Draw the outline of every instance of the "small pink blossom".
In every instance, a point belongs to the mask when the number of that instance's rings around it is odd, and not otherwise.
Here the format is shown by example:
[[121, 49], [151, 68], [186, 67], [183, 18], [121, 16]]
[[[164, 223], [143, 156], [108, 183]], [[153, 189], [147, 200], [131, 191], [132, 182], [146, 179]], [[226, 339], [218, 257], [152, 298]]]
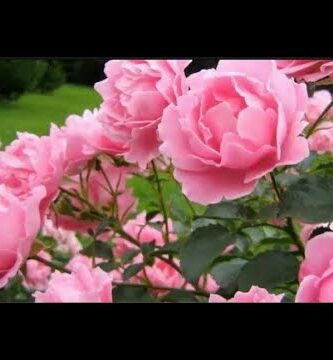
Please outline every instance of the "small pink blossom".
[[285, 74], [289, 75], [293, 77], [299, 81], [303, 80], [307, 82], [314, 82], [318, 81], [327, 77], [333, 78], [333, 61], [329, 60], [278, 60], [277, 64], [279, 68]]
[[[37, 290], [42, 291], [46, 289], [51, 272], [51, 268], [43, 263], [36, 260], [30, 259], [26, 261], [26, 272], [24, 284], [28, 288]], [[42, 250], [37, 255], [45, 260], [49, 261], [52, 259], [50, 254]]]
[[98, 267], [93, 269], [81, 263], [71, 274], [63, 273], [56, 271], [52, 275], [45, 292], [40, 292], [38, 291], [34, 293], [35, 301], [38, 303], [63, 303], [74, 302], [78, 303], [82, 302], [97, 303], [104, 303], [112, 302], [112, 280], [109, 274], [108, 274]]

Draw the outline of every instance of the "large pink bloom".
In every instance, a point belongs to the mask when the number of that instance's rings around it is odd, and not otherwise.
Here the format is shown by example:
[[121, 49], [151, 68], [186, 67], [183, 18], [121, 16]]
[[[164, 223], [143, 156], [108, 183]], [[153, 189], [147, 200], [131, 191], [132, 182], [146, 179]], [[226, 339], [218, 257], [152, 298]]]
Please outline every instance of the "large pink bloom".
[[187, 60], [114, 60], [106, 63], [105, 68], [106, 79], [95, 84], [95, 88], [103, 97], [102, 111], [107, 115], [103, 121], [110, 137], [118, 141], [124, 145], [124, 151], [121, 152], [129, 162], [137, 162], [143, 168], [153, 159], [159, 155], [158, 147], [160, 143], [157, 134], [157, 127], [159, 123], [164, 109], [171, 103], [175, 104], [177, 98], [187, 90], [184, 72], [185, 67], [191, 62]]
[[55, 271], [52, 275], [45, 292], [34, 292], [35, 301], [39, 303], [56, 303], [79, 302], [112, 302], [112, 277], [98, 267], [93, 269], [91, 267], [81, 264], [70, 274]]
[[227, 300], [221, 296], [216, 294], [210, 295], [209, 302], [212, 303], [280, 303], [284, 295], [285, 294], [281, 294], [277, 295], [269, 293], [266, 289], [255, 286], [252, 286], [248, 292], [242, 292], [238, 291], [232, 299]]
[[0, 184], [0, 222], [1, 226], [0, 231], [0, 288], [6, 285], [10, 278], [16, 275], [20, 267], [27, 258], [29, 254], [31, 246], [37, 235], [41, 225], [41, 217], [39, 208], [41, 200], [45, 197], [46, 191], [43, 186], [35, 187], [27, 194], [25, 199], [21, 199], [14, 195], [5, 185]]
[[281, 71], [288, 75], [292, 76], [297, 80], [303, 80], [307, 82], [315, 82], [324, 78], [329, 77], [333, 80], [333, 61], [327, 60], [277, 60], [277, 64]]
[[175, 167], [174, 177], [182, 184], [183, 192], [192, 200], [202, 204], [217, 203], [224, 198], [231, 199], [238, 198], [252, 192], [260, 178], [278, 166], [299, 163], [309, 154], [307, 140], [299, 136], [305, 125], [301, 122], [307, 102], [306, 86], [295, 82], [279, 72], [274, 61], [262, 60], [245, 61], [241, 60], [224, 60], [219, 63], [217, 70], [207, 70], [191, 75], [188, 80], [191, 90], [185, 95], [178, 98], [178, 104], [169, 106], [164, 112], [159, 129], [160, 137], [163, 142], [160, 148], [161, 153], [171, 158]]
[[74, 174], [86, 166], [87, 161], [93, 158], [99, 154], [105, 152], [112, 155], [122, 153], [123, 149], [123, 144], [115, 138], [111, 138], [106, 132], [102, 123], [103, 118], [105, 115], [99, 110], [96, 109], [92, 111], [88, 110], [84, 111], [82, 116], [76, 115], [70, 115], [66, 120], [65, 126], [58, 128], [56, 125], [52, 124], [50, 134], [53, 139], [61, 139], [66, 142], [65, 165], [67, 174]]
[[[101, 164], [108, 181], [105, 178], [102, 172], [95, 170], [91, 171], [88, 181], [87, 196], [91, 204], [96, 208], [102, 211], [108, 211], [111, 216], [112, 206], [114, 209], [113, 217], [117, 214], [121, 221], [125, 220], [131, 211], [135, 210], [136, 200], [133, 196], [130, 189], [126, 187], [126, 182], [131, 175], [131, 169], [125, 166], [117, 167], [106, 161], [102, 161]], [[77, 199], [70, 197], [70, 201], [76, 209], [73, 215], [56, 214], [52, 213], [52, 219], [56, 225], [68, 230], [85, 232], [90, 228], [95, 228], [98, 222], [91, 220], [83, 219], [80, 213], [84, 210], [84, 205]], [[78, 191], [81, 194], [80, 175], [75, 175], [68, 181], [63, 182], [62, 187], [72, 192]], [[82, 172], [82, 179], [87, 179], [88, 169]], [[115, 197], [112, 193], [117, 193], [117, 202], [114, 201]]]
[[329, 266], [331, 261], [333, 258], [333, 232], [328, 231], [322, 234], [316, 236], [310, 240], [307, 244], [305, 251], [305, 258], [300, 268], [299, 277], [301, 282], [306, 276], [310, 275], [314, 275], [319, 277], [323, 275], [323, 274]]
[[299, 287], [298, 291], [296, 295], [295, 302], [301, 303], [306, 302], [312, 302], [329, 303], [333, 302], [333, 258], [329, 264], [327, 268], [321, 276], [311, 275], [306, 276], [302, 281]]
[[[32, 259], [26, 260], [26, 271], [24, 285], [28, 288], [43, 291], [47, 286], [49, 277], [51, 273], [51, 268], [43, 263], [39, 261]], [[45, 251], [41, 250], [37, 255], [45, 260], [51, 261], [51, 255]]]
[[45, 187], [46, 191], [45, 197], [41, 203], [41, 215], [45, 213], [51, 201], [57, 196], [58, 188], [64, 173], [64, 157], [66, 145], [64, 140], [60, 139], [54, 139], [48, 136], [39, 137], [35, 135], [27, 133], [19, 133], [18, 138], [11, 143], [4, 151], [0, 152], [0, 182], [6, 185], [16, 195], [24, 198], [26, 194], [35, 186], [42, 185]]

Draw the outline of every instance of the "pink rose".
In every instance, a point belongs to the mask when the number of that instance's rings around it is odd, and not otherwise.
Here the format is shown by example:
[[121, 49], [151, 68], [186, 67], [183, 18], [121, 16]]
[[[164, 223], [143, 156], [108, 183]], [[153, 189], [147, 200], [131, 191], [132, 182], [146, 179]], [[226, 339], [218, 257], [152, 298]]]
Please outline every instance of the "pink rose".
[[145, 168], [146, 164], [159, 155], [158, 148], [160, 144], [157, 133], [157, 128], [164, 110], [170, 103], [175, 104], [177, 97], [183, 94], [187, 89], [184, 70], [191, 61], [185, 60], [114, 60], [106, 63], [105, 68], [106, 79], [94, 85], [103, 98], [102, 110], [107, 116], [103, 121], [109, 136], [124, 144], [125, 151], [121, 152], [129, 162], [138, 162], [140, 167]]
[[[77, 271], [79, 267], [83, 265], [88, 268], [93, 269], [93, 259], [90, 257], [84, 256], [86, 255], [77, 254], [72, 258], [66, 266], [67, 269], [71, 271]], [[123, 270], [121, 269], [116, 269], [109, 272], [108, 273], [111, 278], [116, 281], [122, 281], [123, 279]], [[104, 262], [105, 262], [105, 260], [101, 258], [95, 258], [95, 264], [98, 265]]]
[[330, 224], [329, 223], [313, 224], [300, 223], [301, 227], [300, 236], [300, 238], [305, 245], [308, 241], [309, 241], [312, 234], [315, 229], [318, 229], [322, 227], [326, 227]]
[[[185, 278], [176, 270], [170, 265], [164, 261], [156, 257], [154, 264], [151, 266], [146, 266], [145, 271], [138, 274], [139, 278], [147, 279], [153, 286], [158, 287], [168, 287], [178, 289], [182, 288], [187, 282]], [[160, 295], [164, 295], [169, 291], [161, 290], [156, 290], [153, 294]], [[177, 264], [179, 263], [175, 260]]]
[[309, 138], [308, 140], [310, 149], [319, 153], [320, 154], [327, 152], [333, 153], [333, 123], [328, 121], [320, 124], [316, 130], [312, 134]]
[[[155, 245], [160, 246], [164, 245], [163, 233], [157, 229], [156, 229], [151, 226], [146, 224], [146, 214], [141, 212], [135, 219], [127, 221], [127, 222], [124, 226], [124, 230], [141, 244], [150, 242], [155, 241]], [[114, 240], [114, 255], [117, 257], [121, 257], [124, 253], [128, 251], [136, 248], [136, 246], [129, 242], [125, 239], [118, 237]], [[173, 224], [171, 220], [172, 219], [168, 219], [169, 239], [171, 241], [175, 241], [177, 238], [173, 230]], [[160, 215], [156, 215], [153, 219], [150, 220], [151, 223], [158, 222], [162, 222], [164, 218]], [[165, 231], [165, 227], [163, 224], [162, 230]]]
[[5, 185], [0, 184], [0, 222], [1, 226], [0, 243], [0, 288], [5, 286], [11, 277], [15, 276], [21, 266], [28, 256], [32, 245], [37, 235], [41, 225], [41, 217], [39, 209], [41, 200], [46, 197], [46, 191], [43, 186], [39, 186], [32, 189], [31, 192], [26, 194], [25, 199], [21, 199], [13, 194]]
[[[30, 259], [26, 261], [26, 272], [24, 284], [27, 288], [43, 291], [47, 286], [49, 277], [51, 273], [51, 268], [37, 260]], [[45, 251], [40, 251], [37, 255], [45, 260], [50, 261], [52, 256]]]
[[[136, 204], [136, 199], [134, 198], [130, 189], [126, 187], [126, 182], [131, 175], [131, 169], [125, 166], [117, 167], [106, 161], [102, 161], [101, 165], [108, 179], [109, 185], [101, 171], [93, 170], [90, 174], [88, 184], [88, 190], [87, 195], [90, 203], [96, 208], [104, 212], [106, 207], [108, 209], [110, 216], [118, 216], [119, 220], [124, 221], [131, 211], [135, 210]], [[72, 197], [69, 197], [72, 204], [76, 209], [74, 216], [56, 213], [52, 213], [52, 219], [56, 225], [68, 230], [86, 232], [90, 228], [94, 229], [98, 223], [94, 220], [86, 220], [81, 218], [81, 212], [85, 210], [82, 204], [79, 200]], [[70, 181], [64, 181], [62, 187], [71, 192], [77, 191], [81, 193], [80, 179], [79, 174], [71, 177]], [[82, 171], [82, 178], [86, 179], [88, 170]], [[117, 201], [115, 202], [115, 197], [111, 192], [112, 189], [113, 194], [117, 193]]]
[[303, 80], [307, 82], [315, 82], [324, 78], [329, 77], [333, 80], [333, 61], [325, 60], [277, 60], [277, 65], [280, 70], [284, 73], [293, 77], [298, 81]]
[[177, 105], [171, 104], [164, 112], [159, 129], [162, 144], [160, 148], [161, 153], [171, 158], [175, 167], [174, 176], [182, 184], [183, 192], [190, 200], [203, 204], [217, 203], [223, 199], [234, 199], [251, 193], [260, 178], [278, 166], [298, 163], [309, 155], [307, 140], [299, 135], [306, 124], [301, 122], [307, 102], [306, 84], [297, 84], [277, 70], [275, 61], [265, 60], [224, 60], [219, 63], [217, 70], [205, 70], [190, 76], [188, 80], [191, 90], [185, 95], [178, 98]]
[[49, 219], [45, 219], [43, 227], [41, 231], [42, 235], [50, 237], [57, 241], [58, 244], [57, 249], [60, 251], [68, 253], [74, 255], [80, 252], [82, 248], [79, 240], [76, 236], [75, 232], [73, 231], [66, 230], [60, 227], [56, 227], [53, 222], [53, 221]]
[[98, 267], [93, 269], [88, 266], [81, 264], [71, 274], [63, 273], [56, 271], [52, 274], [47, 288], [45, 292], [40, 292], [38, 291], [33, 294], [37, 303], [47, 303], [88, 302], [107, 303], [112, 301], [112, 280], [109, 274], [108, 274]]
[[305, 258], [300, 268], [299, 275], [299, 280], [302, 281], [305, 277], [309, 275], [322, 276], [329, 266], [331, 261], [333, 258], [333, 232], [328, 231], [322, 234], [316, 236], [311, 239], [307, 244], [305, 250]]
[[[208, 275], [204, 277], [200, 277], [198, 284], [200, 288], [210, 293], [215, 293], [219, 288], [219, 286], [210, 274], [208, 274]], [[189, 288], [188, 286], [187, 288]]]
[[57, 139], [63, 139], [66, 143], [66, 154], [65, 156], [66, 174], [74, 174], [79, 172], [80, 168], [85, 168], [87, 161], [104, 152], [113, 155], [123, 152], [122, 143], [118, 141], [115, 137], [111, 139], [107, 134], [102, 123], [104, 116], [102, 112], [96, 109], [94, 111], [86, 110], [84, 111], [82, 116], [76, 115], [70, 115], [66, 121], [66, 125], [59, 129], [56, 125], [52, 124], [50, 133], [52, 138]]
[[238, 291], [233, 298], [227, 300], [220, 295], [214, 294], [210, 295], [209, 300], [210, 303], [280, 303], [284, 295], [285, 294], [281, 294], [277, 295], [269, 293], [266, 289], [255, 286], [252, 286], [248, 292], [242, 292]]
[[[306, 117], [309, 123], [313, 124], [320, 116], [332, 100], [332, 97], [330, 92], [326, 90], [322, 90], [320, 91], [316, 91], [311, 99], [310, 97], [308, 103], [306, 110]], [[328, 111], [327, 116], [329, 117], [333, 117], [333, 107]]]
[[45, 213], [50, 203], [58, 195], [58, 188], [64, 173], [64, 162], [65, 142], [60, 139], [53, 139], [48, 136], [39, 137], [35, 135], [27, 133], [18, 133], [18, 139], [14, 140], [4, 151], [0, 153], [0, 182], [6, 185], [16, 196], [24, 197], [34, 186], [43, 185], [46, 190], [45, 197], [41, 203], [41, 215]]
[[326, 269], [321, 276], [309, 275], [305, 276], [300, 285], [296, 295], [295, 302], [299, 303], [310, 302], [329, 303], [333, 302], [333, 259], [331, 259]]

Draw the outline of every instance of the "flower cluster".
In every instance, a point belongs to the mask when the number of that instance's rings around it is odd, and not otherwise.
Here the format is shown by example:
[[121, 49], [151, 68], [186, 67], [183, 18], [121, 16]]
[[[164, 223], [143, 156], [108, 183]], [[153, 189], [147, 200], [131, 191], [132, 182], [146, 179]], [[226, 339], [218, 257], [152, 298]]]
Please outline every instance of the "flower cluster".
[[[197, 242], [191, 249], [199, 254], [192, 261], [203, 262], [199, 272], [192, 271], [192, 263], [186, 260], [186, 251], [191, 245], [191, 234], [196, 232], [195, 219], [200, 218], [202, 205], [221, 204], [253, 194], [261, 180], [268, 179], [267, 175], [298, 164], [308, 157], [310, 150], [333, 153], [333, 110], [328, 108], [333, 99], [327, 90], [318, 91], [309, 99], [306, 83], [333, 78], [333, 61], [311, 60], [221, 60], [216, 69], [203, 70], [186, 77], [185, 70], [191, 60], [112, 60], [105, 64], [105, 80], [95, 84], [95, 89], [102, 97], [101, 106], [93, 111], [87, 110], [81, 115], [70, 115], [62, 128], [52, 124], [48, 135], [40, 137], [29, 133], [19, 133], [17, 138], [0, 153], [0, 288], [9, 285], [9, 280], [21, 272], [24, 286], [31, 291], [36, 302], [114, 302], [113, 291], [120, 286], [127, 286], [133, 290], [146, 288], [150, 298], [170, 302], [175, 290], [214, 302], [281, 302], [284, 296], [277, 286], [267, 289], [261, 288], [259, 279], [247, 292], [238, 291], [235, 285], [231, 296], [221, 296], [227, 292], [213, 268], [223, 258], [233, 261], [245, 247], [233, 242], [224, 246], [207, 244], [207, 250]], [[302, 224], [303, 230], [298, 234], [288, 216], [278, 220], [275, 214], [266, 225], [286, 231], [291, 238], [299, 237], [298, 248], [306, 244], [305, 257], [299, 275], [300, 286], [295, 301], [332, 301], [333, 232], [328, 232], [312, 237], [315, 226]], [[171, 179], [177, 181], [183, 195], [178, 199], [172, 189], [168, 199], [163, 191], [163, 184]], [[130, 181], [141, 181], [150, 185], [156, 199], [145, 199], [145, 189], [128, 187]], [[240, 215], [224, 214], [225, 222], [218, 222], [215, 212], [206, 228], [229, 227], [228, 221]], [[185, 204], [191, 215], [169, 210], [175, 205]], [[59, 252], [66, 255], [65, 263], [53, 267], [53, 261]], [[45, 246], [37, 252], [32, 247], [37, 238]], [[272, 200], [281, 200], [281, 193], [273, 180], [276, 193]], [[316, 124], [320, 121], [307, 140], [307, 130]], [[53, 238], [55, 245], [49, 245], [44, 238]], [[295, 245], [288, 244], [288, 251], [295, 251]], [[211, 253], [216, 248], [216, 255], [213, 260]], [[242, 267], [247, 260], [241, 259]]]

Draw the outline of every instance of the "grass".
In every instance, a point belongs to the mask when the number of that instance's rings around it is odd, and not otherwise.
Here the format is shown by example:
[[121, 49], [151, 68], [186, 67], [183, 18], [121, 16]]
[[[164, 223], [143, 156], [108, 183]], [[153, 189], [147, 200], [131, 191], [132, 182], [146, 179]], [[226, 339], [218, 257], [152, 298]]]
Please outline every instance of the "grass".
[[45, 95], [32, 93], [24, 95], [15, 102], [5, 103], [0, 103], [0, 139], [4, 146], [15, 139], [17, 131], [26, 131], [40, 135], [44, 135], [48, 134], [51, 121], [52, 122], [59, 125], [63, 124], [67, 116], [71, 114], [82, 114], [84, 109], [92, 109], [98, 106], [101, 102], [101, 98], [92, 88], [67, 84], [58, 89], [52, 94]]

